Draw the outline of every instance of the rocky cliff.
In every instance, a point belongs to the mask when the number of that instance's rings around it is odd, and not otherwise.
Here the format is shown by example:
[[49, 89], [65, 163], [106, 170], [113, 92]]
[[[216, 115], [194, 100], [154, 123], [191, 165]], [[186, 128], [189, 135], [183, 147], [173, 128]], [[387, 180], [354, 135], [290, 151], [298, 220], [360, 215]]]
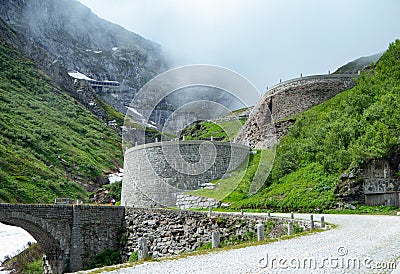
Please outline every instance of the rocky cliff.
[[123, 106], [129, 104], [135, 92], [146, 82], [168, 68], [164, 59], [163, 59], [160, 46], [134, 33], [130, 32], [119, 26], [99, 18], [86, 7], [75, 0], [1, 0], [0, 15], [3, 24], [7, 24], [12, 30], [12, 40], [17, 34], [25, 39], [24, 43], [13, 41], [13, 44], [19, 44], [20, 49], [28, 56], [40, 64], [42, 68], [61, 84], [65, 84], [67, 71], [79, 71], [95, 79], [119, 81], [122, 85], [118, 90], [106, 93], [100, 96], [104, 101], [109, 103], [122, 112], [126, 110]]

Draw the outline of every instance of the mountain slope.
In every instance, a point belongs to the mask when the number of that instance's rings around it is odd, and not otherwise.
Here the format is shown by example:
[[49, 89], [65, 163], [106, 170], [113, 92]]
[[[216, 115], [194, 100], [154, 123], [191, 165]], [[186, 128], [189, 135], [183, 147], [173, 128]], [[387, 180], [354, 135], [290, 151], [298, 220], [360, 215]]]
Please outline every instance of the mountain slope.
[[120, 144], [120, 138], [116, 132], [100, 121], [77, 101], [59, 88], [54, 81], [37, 68], [34, 63], [8, 44], [4, 42], [5, 38], [0, 34], [0, 144], [0, 202], [51, 202], [55, 197], [86, 198], [86, 190], [91, 190], [103, 183], [104, 173], [114, 170], [122, 165], [122, 154]]
[[[129, 105], [136, 91], [140, 89], [146, 82], [166, 69], [167, 65], [162, 55], [160, 46], [138, 35], [98, 17], [86, 7], [75, 0], [28, 0], [24, 1], [14, 0], [1, 0], [0, 16], [15, 32], [23, 35], [26, 40], [25, 45], [21, 45], [20, 49], [28, 56], [39, 63], [46, 73], [55, 72], [53, 67], [58, 65], [65, 70], [57, 72], [65, 76], [67, 71], [77, 70], [96, 79], [116, 80], [122, 83], [121, 89], [117, 92], [103, 93], [101, 98], [125, 114], [124, 105]], [[51, 56], [44, 63], [41, 55], [35, 52], [37, 47], [44, 49]], [[57, 80], [57, 75], [50, 75]]]
[[[245, 200], [237, 202], [233, 207], [263, 207], [281, 210], [314, 210], [332, 208], [337, 201], [334, 190], [342, 174], [360, 168], [370, 159], [386, 158], [400, 151], [400, 41], [398, 40], [391, 44], [372, 71], [363, 72], [355, 87], [342, 93], [331, 99], [295, 117], [296, 122], [290, 129], [289, 133], [280, 141], [271, 175], [267, 181], [266, 187], [259, 193]], [[397, 176], [399, 171], [397, 167]]]
[[361, 57], [348, 63], [337, 69], [334, 73], [335, 74], [356, 74], [367, 68], [372, 65], [373, 65], [379, 60], [383, 53], [383, 52], [369, 56], [365, 57]]

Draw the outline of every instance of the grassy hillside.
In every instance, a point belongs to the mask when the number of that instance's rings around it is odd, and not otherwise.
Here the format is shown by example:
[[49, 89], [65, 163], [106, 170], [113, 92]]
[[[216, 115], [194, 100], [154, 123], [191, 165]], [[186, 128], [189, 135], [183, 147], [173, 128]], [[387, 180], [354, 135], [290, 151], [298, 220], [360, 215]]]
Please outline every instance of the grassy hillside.
[[233, 203], [248, 198], [252, 193], [256, 192], [263, 184], [266, 177], [267, 177], [274, 159], [274, 150], [272, 149], [262, 151], [257, 150], [250, 154], [248, 161], [245, 162], [235, 170], [231, 172], [229, 177], [215, 180], [211, 182], [215, 185], [213, 189], [200, 189], [189, 192], [189, 194], [217, 199], [225, 203]]
[[49, 78], [36, 68], [34, 64], [6, 45], [0, 45], [0, 198], [0, 202], [48, 202], [57, 197], [85, 198], [87, 194], [86, 190], [94, 188], [100, 183], [105, 173], [122, 165], [122, 154], [120, 144], [120, 138], [117, 133], [101, 122], [75, 100], [55, 86]]
[[234, 207], [273, 208], [280, 210], [315, 210], [333, 207], [335, 201], [334, 188], [338, 182], [341, 174], [347, 171], [360, 166], [368, 159], [384, 157], [400, 149], [400, 41], [398, 40], [391, 44], [378, 63], [373, 71], [363, 73], [357, 82], [355, 87], [295, 117], [296, 121], [289, 134], [282, 139], [278, 147], [274, 167], [265, 187], [262, 191], [250, 198], [235, 203]]
[[189, 127], [185, 129], [181, 134], [186, 136], [186, 140], [210, 140], [212, 136], [214, 140], [219, 141], [229, 141], [233, 139], [237, 134], [240, 129], [240, 125], [242, 125], [245, 123], [245, 119], [239, 119], [241, 120], [224, 121], [216, 123], [209, 121], [200, 121], [195, 123]]
[[243, 126], [247, 119], [247, 116], [251, 109], [249, 108], [243, 108], [234, 111], [230, 114], [220, 119], [213, 121], [198, 121], [194, 123], [190, 126], [184, 129], [181, 135], [185, 136], [186, 140], [210, 140], [212, 136], [214, 140], [221, 141], [231, 141], [238, 133], [241, 127]]

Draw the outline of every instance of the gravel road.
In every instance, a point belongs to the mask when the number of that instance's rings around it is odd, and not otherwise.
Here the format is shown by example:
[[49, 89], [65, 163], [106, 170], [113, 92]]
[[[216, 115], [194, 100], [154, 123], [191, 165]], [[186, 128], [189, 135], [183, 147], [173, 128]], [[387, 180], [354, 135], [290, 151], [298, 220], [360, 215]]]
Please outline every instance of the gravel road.
[[[130, 273], [186, 273], [190, 274], [199, 273], [225, 273], [229, 274], [236, 273], [392, 273], [400, 273], [400, 264], [395, 271], [396, 266], [393, 262], [400, 257], [400, 216], [372, 216], [350, 215], [325, 215], [325, 222], [337, 224], [338, 228], [323, 232], [267, 244], [239, 249], [189, 257], [181, 259], [158, 262], [150, 262], [134, 267], [107, 272], [115, 274]], [[295, 218], [309, 219], [309, 215], [295, 214]], [[319, 220], [321, 215], [314, 215], [314, 220]], [[271, 214], [275, 216], [289, 216], [285, 214]]]

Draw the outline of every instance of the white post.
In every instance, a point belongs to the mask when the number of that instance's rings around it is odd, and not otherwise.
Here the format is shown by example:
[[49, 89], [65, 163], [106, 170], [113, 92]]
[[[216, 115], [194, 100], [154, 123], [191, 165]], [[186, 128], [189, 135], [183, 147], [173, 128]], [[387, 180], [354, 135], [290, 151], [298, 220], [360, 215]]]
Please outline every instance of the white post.
[[325, 223], [324, 216], [321, 216], [321, 228], [325, 228]]
[[293, 225], [292, 221], [289, 221], [288, 224], [288, 234], [287, 232], [288, 236], [289, 236], [293, 234]]
[[138, 261], [142, 261], [148, 258], [148, 254], [147, 239], [144, 237], [142, 237], [138, 239]]
[[315, 224], [314, 223], [313, 216], [311, 213], [310, 218], [310, 222], [311, 230], [315, 229]]
[[218, 231], [212, 231], [212, 248], [218, 248], [220, 245], [220, 236]]
[[262, 224], [258, 224], [256, 225], [257, 231], [257, 237], [258, 241], [263, 241], [265, 239], [264, 232], [264, 225]]

